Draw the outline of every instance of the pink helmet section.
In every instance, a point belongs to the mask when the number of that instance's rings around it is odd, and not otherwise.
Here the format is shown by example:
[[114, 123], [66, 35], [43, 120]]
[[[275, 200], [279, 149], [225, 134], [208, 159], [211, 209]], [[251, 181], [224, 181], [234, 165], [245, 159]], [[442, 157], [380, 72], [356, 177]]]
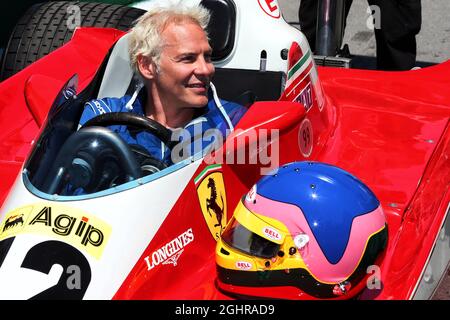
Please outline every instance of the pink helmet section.
[[298, 250], [312, 276], [321, 282], [337, 283], [347, 279], [356, 269], [365, 251], [366, 241], [370, 236], [379, 231], [385, 226], [385, 218], [382, 210], [380, 206], [373, 211], [356, 217], [353, 221], [346, 250], [337, 264], [331, 264], [327, 259], [319, 245], [301, 209], [294, 205], [280, 202], [269, 199], [257, 194], [255, 200], [257, 201], [245, 201], [246, 208], [251, 211], [260, 215], [280, 221], [286, 226], [293, 238], [299, 234], [307, 234], [309, 238], [309, 242], [302, 248]]

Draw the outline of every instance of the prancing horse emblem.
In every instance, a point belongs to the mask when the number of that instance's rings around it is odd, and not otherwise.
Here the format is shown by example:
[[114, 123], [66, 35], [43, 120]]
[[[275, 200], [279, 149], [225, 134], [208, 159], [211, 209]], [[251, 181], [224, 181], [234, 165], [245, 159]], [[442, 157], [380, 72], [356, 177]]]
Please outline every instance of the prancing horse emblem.
[[211, 165], [204, 169], [194, 180], [196, 187], [200, 205], [204, 218], [213, 237], [217, 240], [220, 236], [227, 223], [227, 208], [225, 187], [221, 170], [221, 165]]
[[209, 178], [208, 181], [207, 187], [211, 189], [210, 199], [206, 199], [207, 206], [207, 210], [212, 218], [211, 210], [215, 215], [218, 223], [213, 226], [215, 227], [220, 226], [221, 230], [222, 229], [222, 225], [223, 209], [223, 199], [222, 195], [220, 195], [222, 204], [222, 208], [218, 205], [217, 200], [217, 195], [216, 186], [214, 180], [215, 179]]

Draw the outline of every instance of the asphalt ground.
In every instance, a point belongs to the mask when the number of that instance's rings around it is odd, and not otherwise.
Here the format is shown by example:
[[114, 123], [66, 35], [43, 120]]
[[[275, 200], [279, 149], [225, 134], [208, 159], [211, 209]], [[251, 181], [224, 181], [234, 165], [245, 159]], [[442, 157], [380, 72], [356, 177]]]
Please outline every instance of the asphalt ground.
[[[417, 39], [417, 64], [424, 67], [430, 63], [439, 63], [450, 59], [450, 21], [449, 17], [450, 7], [450, 0], [422, 0], [422, 27]], [[344, 42], [349, 45], [351, 54], [363, 57], [365, 57], [369, 68], [375, 65], [376, 43], [373, 31], [368, 28], [366, 23], [369, 16], [367, 12], [368, 4], [366, 0], [354, 0], [348, 16]], [[298, 11], [300, 0], [278, 0], [284, 19], [298, 28]]]

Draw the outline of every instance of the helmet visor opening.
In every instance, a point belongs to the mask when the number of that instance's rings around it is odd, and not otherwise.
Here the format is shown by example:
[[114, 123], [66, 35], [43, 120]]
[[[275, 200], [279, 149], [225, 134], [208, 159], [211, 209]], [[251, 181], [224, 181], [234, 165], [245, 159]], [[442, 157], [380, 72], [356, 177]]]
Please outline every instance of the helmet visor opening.
[[275, 256], [278, 252], [280, 248], [280, 245], [270, 241], [252, 232], [246, 228], [242, 225], [233, 217], [231, 223], [223, 233], [222, 235], [222, 239], [225, 243], [231, 247], [236, 249], [246, 254], [262, 258], [271, 258]]

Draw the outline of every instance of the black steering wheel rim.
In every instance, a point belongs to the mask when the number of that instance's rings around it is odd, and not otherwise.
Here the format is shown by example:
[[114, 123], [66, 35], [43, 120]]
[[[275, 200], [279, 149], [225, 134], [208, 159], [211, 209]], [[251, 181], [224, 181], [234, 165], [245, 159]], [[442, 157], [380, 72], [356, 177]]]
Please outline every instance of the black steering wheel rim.
[[[92, 149], [96, 150], [98, 144], [109, 147], [116, 156], [118, 162], [127, 176], [127, 181], [131, 181], [141, 177], [141, 172], [140, 167], [132, 153], [128, 144], [110, 129], [102, 127], [91, 127], [81, 129], [72, 134], [63, 145], [59, 151], [54, 163], [42, 187], [42, 191], [49, 194], [59, 193], [67, 182], [70, 175], [68, 172], [73, 164], [73, 160], [80, 157], [80, 151], [87, 145]], [[98, 143], [93, 144], [94, 140]], [[87, 159], [82, 157], [83, 161]], [[83, 162], [88, 164], [87, 160]]]
[[171, 151], [176, 142], [171, 140], [172, 135], [172, 131], [154, 120], [144, 116], [130, 112], [110, 112], [108, 113], [102, 114], [95, 117], [86, 122], [82, 127], [83, 128], [94, 126], [100, 126], [105, 127], [115, 125], [124, 125], [147, 131], [151, 133], [161, 140]]

